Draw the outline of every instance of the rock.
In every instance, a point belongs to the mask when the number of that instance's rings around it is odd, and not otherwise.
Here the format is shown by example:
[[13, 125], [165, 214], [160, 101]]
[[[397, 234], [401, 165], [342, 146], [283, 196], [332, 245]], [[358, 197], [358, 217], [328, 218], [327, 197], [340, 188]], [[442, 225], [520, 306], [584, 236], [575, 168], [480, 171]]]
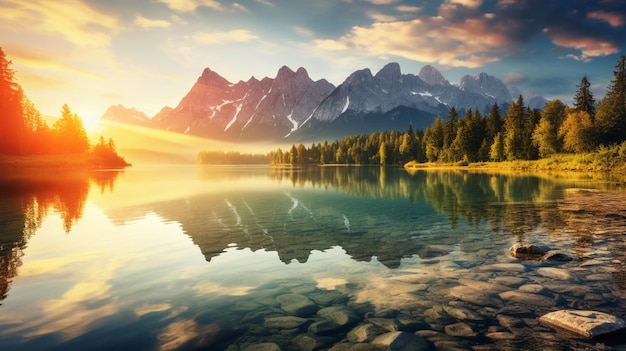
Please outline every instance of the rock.
[[588, 338], [593, 338], [598, 336], [615, 332], [626, 329], [626, 322], [622, 319], [606, 313], [596, 311], [582, 310], [561, 310], [549, 313], [539, 318], [540, 321], [551, 326], [564, 329]]
[[541, 293], [546, 290], [545, 287], [539, 284], [526, 284], [521, 286], [517, 289], [521, 292], [528, 293], [533, 293], [538, 294], [536, 293]]
[[426, 328], [429, 326], [422, 320], [418, 320], [409, 314], [407, 313], [400, 313], [396, 318], [397, 325], [399, 330], [413, 332], [419, 329]]
[[468, 324], [464, 323], [454, 323], [456, 324], [451, 324], [446, 326], [444, 330], [445, 330], [446, 334], [456, 337], [473, 337], [477, 336], [477, 334]]
[[518, 242], [512, 246], [509, 250], [512, 256], [516, 258], [525, 259], [539, 259], [549, 251], [549, 248], [545, 247], [541, 247], [533, 244], [525, 244]]
[[517, 338], [518, 337], [514, 334], [509, 332], [490, 332], [492, 333], [487, 333], [485, 336], [491, 339], [496, 340], [513, 340]]
[[520, 304], [536, 306], [547, 307], [557, 306], [555, 300], [542, 295], [522, 292], [516, 291], [509, 291], [499, 295], [504, 300], [511, 302], [522, 303]]
[[314, 302], [305, 296], [298, 294], [285, 294], [278, 297], [277, 299], [280, 304], [280, 307], [285, 311], [290, 314], [301, 317], [306, 317], [316, 312], [320, 308]]
[[500, 325], [505, 328], [511, 330], [516, 328], [520, 328], [524, 326], [524, 323], [522, 319], [502, 314], [498, 314], [500, 315], [497, 315], [497, 319]]
[[298, 328], [309, 321], [306, 319], [294, 316], [282, 316], [280, 317], [273, 317], [265, 318], [264, 327], [271, 329], [289, 329]]
[[481, 290], [462, 285], [454, 287], [450, 289], [450, 295], [460, 300], [472, 303], [481, 306], [488, 306], [497, 307], [502, 305], [501, 301], [488, 294]]
[[569, 255], [556, 251], [551, 251], [547, 253], [541, 258], [541, 261], [548, 262], [568, 262], [574, 260]]
[[345, 328], [345, 327], [328, 320], [321, 320], [313, 323], [309, 326], [308, 331], [313, 334], [320, 335], [331, 334], [337, 331]]
[[571, 278], [571, 274], [567, 271], [563, 269], [557, 268], [547, 267], [543, 267], [545, 268], [540, 268], [536, 271], [541, 275], [550, 278], [564, 280], [568, 280]]
[[367, 324], [362, 324], [356, 327], [350, 331], [347, 335], [347, 339], [352, 342], [356, 343], [360, 343], [367, 342], [373, 340], [377, 336], [382, 334], [386, 332], [386, 331], [379, 327], [373, 324], [369, 323]]
[[327, 337], [320, 337], [304, 334], [302, 334], [295, 337], [291, 342], [298, 347], [298, 350], [305, 351], [310, 351], [319, 350], [327, 347], [333, 344], [334, 339]]
[[279, 345], [278, 345], [274, 343], [256, 343], [258, 344], [253, 344], [248, 346], [243, 349], [243, 351], [280, 351], [282, 350]]
[[494, 264], [486, 265], [479, 268], [483, 271], [494, 272], [513, 272], [522, 273], [526, 271], [524, 265], [517, 263], [496, 263]]
[[320, 317], [326, 319], [340, 326], [346, 326], [355, 324], [360, 318], [350, 309], [344, 306], [333, 306], [320, 309], [316, 314]]
[[443, 306], [443, 308], [448, 315], [460, 321], [483, 321], [485, 318], [477, 313], [467, 308], [459, 306]]
[[418, 335], [406, 332], [397, 331], [395, 332], [390, 332], [376, 337], [372, 342], [373, 345], [378, 345], [386, 347], [389, 351], [426, 351], [430, 350], [430, 346], [425, 339]]
[[398, 327], [397, 323], [395, 319], [388, 318], [384, 318], [368, 317], [367, 320], [371, 323], [385, 330], [390, 332], [394, 331], [398, 331]]

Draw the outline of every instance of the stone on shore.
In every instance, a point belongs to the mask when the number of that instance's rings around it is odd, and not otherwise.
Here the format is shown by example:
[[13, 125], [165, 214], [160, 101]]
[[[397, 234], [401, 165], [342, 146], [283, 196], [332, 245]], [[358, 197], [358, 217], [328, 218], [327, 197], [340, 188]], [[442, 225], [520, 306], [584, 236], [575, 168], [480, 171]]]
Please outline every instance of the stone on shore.
[[560, 310], [543, 315], [539, 320], [544, 323], [556, 327], [561, 328], [588, 338], [593, 338], [598, 336], [615, 332], [626, 329], [626, 322], [622, 319], [606, 313], [596, 311], [582, 310]]

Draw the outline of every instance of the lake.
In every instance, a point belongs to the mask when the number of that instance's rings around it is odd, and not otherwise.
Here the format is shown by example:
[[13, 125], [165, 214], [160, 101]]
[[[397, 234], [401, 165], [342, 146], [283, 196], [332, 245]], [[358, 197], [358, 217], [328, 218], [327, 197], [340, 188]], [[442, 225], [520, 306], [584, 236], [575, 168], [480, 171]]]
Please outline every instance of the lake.
[[[529, 175], [445, 170], [408, 172], [397, 168], [361, 167], [318, 167], [298, 169], [221, 166], [209, 167], [177, 166], [133, 168], [120, 172], [24, 172], [0, 177], [0, 350], [380, 350], [374, 339], [392, 331], [403, 331], [407, 339], [434, 350], [566, 350], [611, 349], [626, 350], [626, 340], [622, 335], [588, 341], [538, 323], [540, 315], [560, 309], [590, 309], [626, 317], [626, 195], [621, 183], [590, 175]], [[544, 245], [573, 258], [565, 263], [513, 258], [508, 249], [516, 243]]]

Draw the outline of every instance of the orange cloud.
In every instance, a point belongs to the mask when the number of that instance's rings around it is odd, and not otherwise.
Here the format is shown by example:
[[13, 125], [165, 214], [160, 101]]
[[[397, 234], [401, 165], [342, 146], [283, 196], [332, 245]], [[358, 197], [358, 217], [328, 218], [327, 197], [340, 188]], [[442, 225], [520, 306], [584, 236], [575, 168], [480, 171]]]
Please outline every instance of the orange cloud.
[[316, 48], [324, 50], [349, 50], [377, 56], [393, 55], [422, 62], [437, 62], [443, 65], [475, 68], [500, 59], [495, 53], [500, 52], [508, 43], [507, 38], [499, 32], [494, 32], [482, 21], [475, 19], [471, 19], [458, 23], [450, 23], [441, 17], [430, 17], [403, 22], [376, 23], [368, 27], [353, 27], [350, 33], [336, 40], [319, 40], [315, 42]]
[[544, 32], [549, 36], [554, 44], [563, 47], [576, 49], [581, 51], [581, 55], [580, 57], [583, 61], [590, 57], [604, 56], [614, 54], [619, 52], [619, 48], [615, 44], [608, 41], [602, 40], [596, 37], [583, 37], [571, 36], [566, 33], [551, 33], [553, 32], [547, 29]]
[[157, 28], [166, 28], [170, 27], [170, 23], [168, 21], [162, 20], [157, 20], [149, 19], [140, 15], [136, 15], [134, 23], [144, 29]]
[[587, 14], [588, 18], [593, 19], [601, 20], [606, 22], [610, 24], [611, 26], [616, 27], [624, 25], [626, 21], [624, 15], [620, 13], [616, 13], [601, 11], [595, 11]]

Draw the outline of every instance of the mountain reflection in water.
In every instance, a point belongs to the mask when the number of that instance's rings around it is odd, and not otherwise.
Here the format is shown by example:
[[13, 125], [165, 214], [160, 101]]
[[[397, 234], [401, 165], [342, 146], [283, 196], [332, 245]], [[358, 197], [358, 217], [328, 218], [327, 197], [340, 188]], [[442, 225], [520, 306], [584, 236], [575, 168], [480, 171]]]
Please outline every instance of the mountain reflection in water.
[[[402, 310], [421, 315], [434, 304], [462, 303], [453, 298], [461, 278], [498, 277], [499, 273], [482, 269], [516, 261], [505, 251], [516, 241], [553, 245], [571, 255], [575, 260], [603, 270], [587, 274], [607, 281], [588, 281], [586, 295], [572, 297], [534, 272], [533, 263], [525, 263], [527, 285], [541, 283], [562, 295], [553, 298], [569, 307], [616, 307], [616, 297], [626, 295], [623, 226], [626, 222], [626, 199], [616, 183], [592, 175], [548, 176], [443, 170], [409, 172], [398, 168], [362, 167], [316, 167], [299, 169], [259, 167], [181, 167], [132, 169], [123, 172], [65, 173], [56, 175], [22, 174], [0, 177], [0, 297], [8, 314], [0, 318], [0, 346], [24, 346], [28, 339], [34, 349], [48, 349], [46, 334], [55, 335], [59, 348], [80, 349], [102, 333], [123, 328], [127, 330], [120, 341], [101, 344], [146, 349], [189, 349], [214, 345], [217, 350], [235, 341], [241, 345], [252, 342], [257, 322], [274, 314], [277, 307], [263, 309], [262, 305], [275, 300], [274, 295], [296, 291], [318, 298], [332, 296], [333, 303], [359, 303], [355, 310]], [[81, 243], [77, 249], [64, 248], [75, 274], [96, 280], [66, 282], [70, 286], [59, 299], [54, 290], [64, 291], [52, 275], [65, 276], [63, 257], [45, 261], [56, 252], [39, 243], [34, 248], [42, 261], [20, 268], [29, 256], [29, 243], [40, 235], [54, 241], [50, 225], [58, 222], [70, 243]], [[7, 322], [21, 300], [42, 308], [45, 317], [29, 311], [23, 322]], [[49, 308], [25, 293], [30, 284], [50, 287]], [[23, 275], [22, 296], [11, 295], [11, 285]], [[80, 317], [98, 315], [106, 321], [83, 326]], [[527, 316], [531, 312], [510, 306], [507, 313]], [[482, 320], [472, 328], [488, 328], [498, 321]], [[70, 318], [59, 314], [71, 308], [82, 312]], [[80, 265], [101, 265], [82, 273]], [[486, 343], [482, 336], [464, 346]], [[220, 335], [217, 342], [203, 335]], [[218, 334], [230, 325], [228, 336]], [[87, 245], [91, 251], [73, 252]], [[528, 338], [520, 337], [519, 350]], [[544, 306], [531, 313], [549, 310]], [[426, 320], [433, 329], [439, 325]], [[58, 219], [47, 224], [46, 218]]]

